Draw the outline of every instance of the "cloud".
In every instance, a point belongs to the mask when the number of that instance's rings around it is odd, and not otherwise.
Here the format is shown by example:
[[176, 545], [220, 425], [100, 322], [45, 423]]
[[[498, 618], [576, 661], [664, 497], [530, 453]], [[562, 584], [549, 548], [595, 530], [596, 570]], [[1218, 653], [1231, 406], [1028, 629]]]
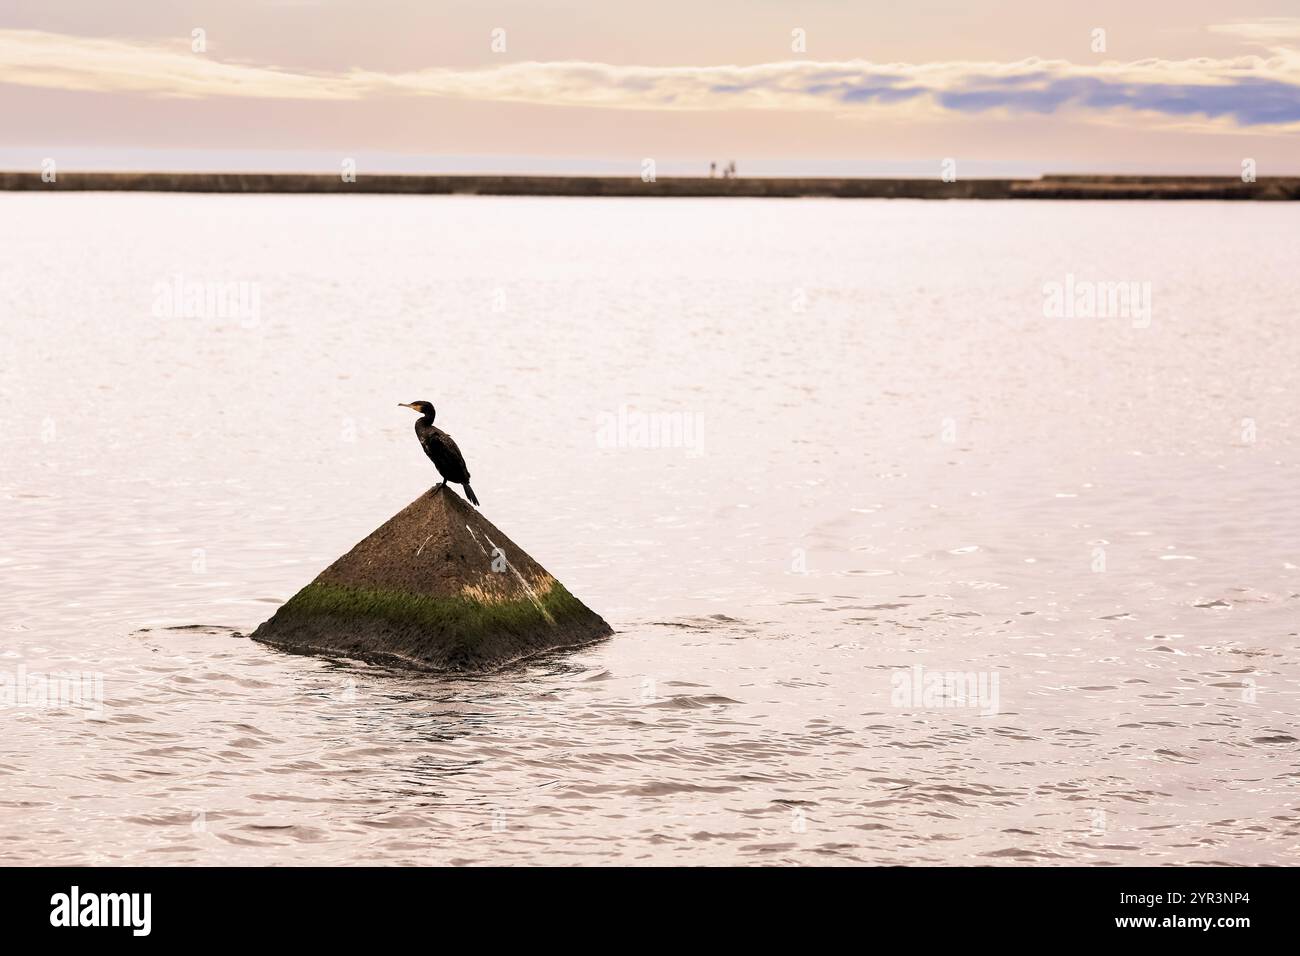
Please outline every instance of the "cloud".
[[1300, 85], [1273, 80], [1244, 77], [1228, 84], [1190, 83], [1141, 83], [1108, 81], [1092, 77], [1073, 77], [1036, 83], [1029, 87], [1007, 85], [969, 91], [946, 92], [939, 95], [940, 102], [949, 109], [978, 112], [996, 108], [1051, 114], [1068, 105], [1087, 110], [1105, 111], [1122, 108], [1173, 116], [1202, 116], [1212, 119], [1226, 117], [1243, 126], [1300, 124]]
[[1232, 36], [1252, 44], [1266, 46], [1277, 46], [1292, 41], [1300, 40], [1300, 18], [1286, 17], [1279, 17], [1253, 21], [1242, 21], [1224, 24], [1215, 24], [1208, 27], [1211, 32]]
[[[1300, 53], [1282, 44], [1271, 55], [1086, 64], [1032, 58], [1013, 62], [946, 61], [918, 64], [898, 63], [793, 61], [748, 65], [654, 67], [570, 61], [509, 63], [468, 69], [435, 68], [396, 73], [356, 69], [338, 73], [315, 73], [222, 61], [180, 45], [79, 37], [34, 31], [0, 30], [0, 83], [86, 92], [139, 94], [172, 98], [266, 98], [290, 100], [362, 100], [379, 97], [423, 97], [629, 110], [823, 110], [849, 116], [891, 115], [915, 118], [940, 118], [957, 114], [1066, 114], [1076, 118], [1112, 118], [1117, 111], [1136, 111], [1183, 128], [1193, 119], [1212, 129], [1272, 128], [1300, 132]], [[1243, 38], [1279, 43], [1300, 19], [1215, 27]]]
[[352, 99], [364, 94], [344, 77], [306, 74], [263, 67], [220, 62], [205, 55], [190, 52], [189, 44], [160, 44], [54, 34], [37, 31], [0, 29], [0, 82], [23, 86], [84, 92], [135, 93], [169, 97], [193, 98], [217, 96], [289, 99]]

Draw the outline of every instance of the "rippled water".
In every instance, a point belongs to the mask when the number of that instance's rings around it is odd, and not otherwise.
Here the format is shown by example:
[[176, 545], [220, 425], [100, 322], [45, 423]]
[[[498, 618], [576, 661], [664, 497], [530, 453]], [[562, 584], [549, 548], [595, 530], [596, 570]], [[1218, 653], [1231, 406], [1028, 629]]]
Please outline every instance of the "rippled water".
[[[1297, 300], [1296, 212], [1285, 204], [981, 203], [0, 194], [0, 679], [88, 671], [102, 682], [102, 707], [0, 706], [0, 861], [11, 863], [1293, 863], [1299, 840], [1297, 738]], [[440, 679], [281, 653], [243, 638], [295, 589], [435, 480], [398, 402], [429, 398], [467, 455], [486, 514], [617, 628], [614, 639], [475, 679]], [[1044, 318], [1044, 285], [1078, 279], [1150, 282], [1152, 318]], [[245, 281], [259, 298], [244, 315], [168, 317], [155, 285]], [[919, 674], [972, 673], [988, 694], [978, 702], [902, 697]], [[678, 447], [637, 448], [636, 413], [676, 414]]]

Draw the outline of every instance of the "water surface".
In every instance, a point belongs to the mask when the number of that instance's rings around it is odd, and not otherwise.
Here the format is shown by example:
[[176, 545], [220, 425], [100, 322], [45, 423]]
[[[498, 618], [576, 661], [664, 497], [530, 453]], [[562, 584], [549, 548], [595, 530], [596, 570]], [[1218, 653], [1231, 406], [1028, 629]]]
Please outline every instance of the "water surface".
[[[103, 708], [0, 706], [0, 862], [53, 864], [558, 863], [1293, 863], [1300, 835], [1297, 813], [1297, 372], [1295, 211], [1284, 204], [1015, 203], [0, 194], [0, 673], [92, 672], [103, 682]], [[242, 637], [322, 568], [435, 480], [401, 402], [429, 398], [467, 456], [486, 514], [619, 630], [612, 640], [477, 679], [439, 679], [280, 653]], [[1044, 284], [1080, 280], [1150, 282], [1151, 318], [1044, 318]], [[256, 288], [257, 314], [186, 317], [157, 309], [158, 287], [177, 278]], [[996, 707], [899, 701], [899, 676], [969, 672], [997, 687]], [[635, 413], [666, 415], [683, 447], [636, 448]]]

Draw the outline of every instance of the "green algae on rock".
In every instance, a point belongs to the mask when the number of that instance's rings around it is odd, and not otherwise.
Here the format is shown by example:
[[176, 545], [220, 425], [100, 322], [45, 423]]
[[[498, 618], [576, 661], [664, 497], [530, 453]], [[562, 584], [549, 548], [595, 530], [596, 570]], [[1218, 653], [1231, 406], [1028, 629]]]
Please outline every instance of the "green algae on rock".
[[454, 491], [439, 485], [410, 504], [331, 565], [253, 632], [252, 638], [288, 650], [394, 663], [429, 670], [472, 671], [489, 669], [546, 650], [579, 645], [612, 634], [610, 627]]

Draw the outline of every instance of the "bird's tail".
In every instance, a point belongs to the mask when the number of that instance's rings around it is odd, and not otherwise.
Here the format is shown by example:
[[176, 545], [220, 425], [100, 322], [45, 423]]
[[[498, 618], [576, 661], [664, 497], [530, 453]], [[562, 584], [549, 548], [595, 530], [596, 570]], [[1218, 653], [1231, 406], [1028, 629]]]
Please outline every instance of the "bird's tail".
[[477, 507], [479, 505], [479, 501], [468, 482], [466, 482], [463, 487], [464, 487], [468, 500]]

